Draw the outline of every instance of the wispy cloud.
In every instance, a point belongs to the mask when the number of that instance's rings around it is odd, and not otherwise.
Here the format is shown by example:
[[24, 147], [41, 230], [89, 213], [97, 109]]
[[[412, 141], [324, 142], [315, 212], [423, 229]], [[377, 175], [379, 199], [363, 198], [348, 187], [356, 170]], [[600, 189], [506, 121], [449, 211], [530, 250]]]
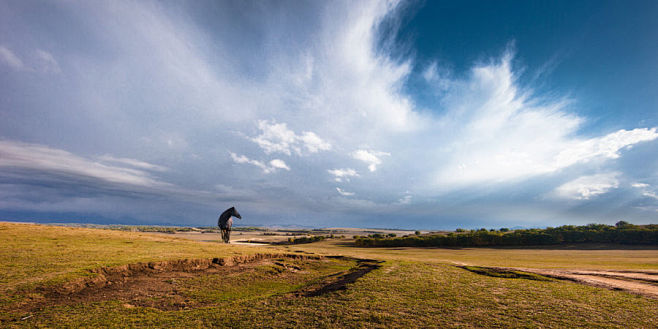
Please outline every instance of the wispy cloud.
[[641, 191], [643, 196], [651, 198], [658, 200], [658, 193], [656, 193], [654, 189], [652, 189], [650, 185], [645, 183], [632, 183], [631, 186]]
[[5, 46], [0, 45], [0, 61], [11, 68], [16, 71], [38, 72], [45, 73], [60, 73], [61, 71], [59, 64], [55, 58], [50, 52], [40, 49], [34, 50], [33, 55], [22, 58], [17, 55], [11, 50]]
[[412, 199], [412, 195], [408, 194], [398, 200], [397, 203], [403, 205], [407, 205], [411, 204]]
[[9, 49], [8, 48], [4, 46], [0, 46], [0, 58], [4, 64], [9, 66], [10, 67], [15, 70], [20, 70], [24, 68], [24, 65], [22, 60]]
[[446, 99], [449, 110], [437, 124], [434, 139], [442, 142], [435, 152], [434, 163], [440, 164], [433, 182], [440, 186], [467, 186], [482, 183], [511, 182], [555, 172], [573, 165], [592, 161], [618, 158], [620, 151], [638, 143], [655, 140], [658, 136], [655, 128], [639, 128], [631, 130], [621, 130], [598, 137], [583, 139], [576, 134], [585, 119], [568, 112], [570, 101], [563, 99], [543, 99], [534, 97], [529, 89], [520, 90], [511, 67], [512, 54], [506, 54], [499, 62], [475, 67], [467, 81], [455, 82]]
[[166, 167], [149, 163], [147, 162], [129, 158], [125, 158], [115, 157], [106, 154], [97, 158], [103, 162], [118, 163], [145, 170], [164, 171], [169, 170]]
[[616, 178], [621, 174], [618, 172], [613, 172], [587, 176], [583, 176], [557, 187], [554, 192], [556, 196], [569, 199], [586, 200], [607, 193], [608, 191], [619, 187], [619, 180]]
[[353, 192], [348, 192], [343, 190], [339, 187], [336, 187], [337, 192], [341, 195], [344, 196], [353, 196], [356, 194]]
[[47, 73], [60, 73], [61, 71], [59, 64], [52, 54], [46, 51], [41, 49], [37, 49], [35, 53], [36, 55], [36, 61], [35, 65], [38, 70]]
[[[56, 172], [70, 175], [91, 177], [110, 182], [132, 185], [152, 187], [170, 186], [170, 184], [157, 180], [149, 172], [138, 169], [100, 163], [95, 160], [78, 156], [64, 150], [52, 148], [42, 145], [3, 140], [5, 141], [0, 141], [0, 167], [11, 168], [27, 169], [45, 172]], [[124, 162], [138, 163], [153, 168], [158, 168], [159, 166], [151, 165], [141, 161], [132, 159], [124, 159]]]

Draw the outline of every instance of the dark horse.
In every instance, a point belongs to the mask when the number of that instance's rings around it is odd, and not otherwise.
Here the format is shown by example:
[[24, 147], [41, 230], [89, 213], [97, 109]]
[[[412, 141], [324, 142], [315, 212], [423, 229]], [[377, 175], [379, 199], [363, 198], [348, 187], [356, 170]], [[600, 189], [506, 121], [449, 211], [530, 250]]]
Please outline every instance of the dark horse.
[[223, 212], [218, 219], [218, 225], [221, 231], [221, 238], [225, 243], [229, 243], [230, 235], [232, 224], [232, 216], [242, 219], [241, 215], [238, 212], [235, 207], [231, 207]]

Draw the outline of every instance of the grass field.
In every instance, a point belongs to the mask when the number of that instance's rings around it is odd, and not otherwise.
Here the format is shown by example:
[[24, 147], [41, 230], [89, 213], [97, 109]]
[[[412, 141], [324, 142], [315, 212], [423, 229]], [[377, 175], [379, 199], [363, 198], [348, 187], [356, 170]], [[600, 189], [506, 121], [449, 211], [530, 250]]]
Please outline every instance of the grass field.
[[[23, 224], [0, 223], [0, 288], [2, 292], [0, 307], [0, 327], [326, 327], [330, 328], [355, 327], [604, 327], [645, 328], [658, 327], [658, 300], [630, 293], [599, 288], [562, 280], [548, 279], [507, 278], [479, 274], [453, 265], [579, 269], [658, 270], [658, 252], [655, 248], [625, 249], [608, 246], [567, 247], [558, 249], [436, 249], [402, 248], [380, 249], [351, 247], [348, 240], [330, 240], [303, 245], [269, 246], [227, 245], [168, 235]], [[108, 283], [101, 287], [89, 287], [63, 295], [54, 292], [67, 282], [94, 279], [92, 271], [101, 267], [181, 259], [206, 259], [270, 253], [304, 255], [312, 258], [273, 257], [231, 266], [218, 266], [195, 270], [148, 272], [118, 281]], [[366, 269], [356, 258], [384, 261]], [[313, 258], [316, 255], [344, 255], [348, 258]]]

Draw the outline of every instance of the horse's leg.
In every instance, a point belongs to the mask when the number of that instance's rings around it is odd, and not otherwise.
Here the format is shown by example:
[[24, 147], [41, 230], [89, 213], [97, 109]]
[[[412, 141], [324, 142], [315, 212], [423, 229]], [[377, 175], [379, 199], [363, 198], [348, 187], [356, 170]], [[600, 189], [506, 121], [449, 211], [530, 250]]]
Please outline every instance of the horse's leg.
[[230, 243], [230, 239], [231, 229], [227, 229], [226, 239], [226, 243]]

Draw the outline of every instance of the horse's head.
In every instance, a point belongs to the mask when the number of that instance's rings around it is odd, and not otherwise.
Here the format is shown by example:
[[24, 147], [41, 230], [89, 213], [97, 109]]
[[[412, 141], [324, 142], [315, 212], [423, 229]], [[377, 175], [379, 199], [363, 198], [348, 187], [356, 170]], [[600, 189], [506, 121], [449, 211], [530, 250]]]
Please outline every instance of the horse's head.
[[235, 207], [230, 208], [232, 209], [232, 216], [236, 217], [237, 218], [242, 219], [241, 215], [239, 213], [235, 208]]

